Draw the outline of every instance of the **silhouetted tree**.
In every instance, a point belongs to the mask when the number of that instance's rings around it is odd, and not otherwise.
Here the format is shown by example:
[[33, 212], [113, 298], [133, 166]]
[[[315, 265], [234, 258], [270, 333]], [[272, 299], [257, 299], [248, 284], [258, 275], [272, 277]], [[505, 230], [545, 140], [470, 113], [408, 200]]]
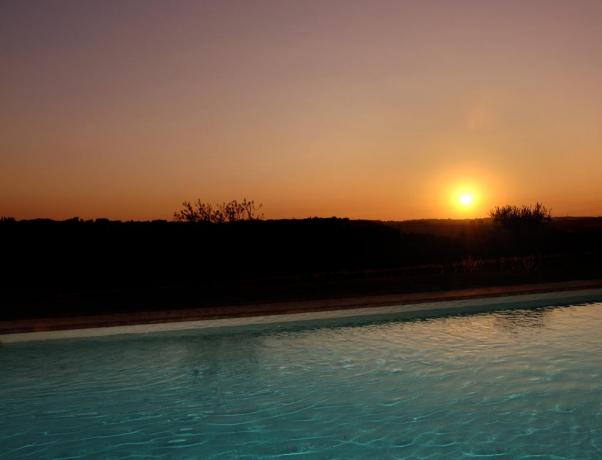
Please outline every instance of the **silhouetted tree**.
[[205, 203], [198, 199], [193, 203], [189, 202], [184, 202], [181, 209], [174, 213], [174, 220], [182, 222], [196, 222], [219, 223], [242, 221], [259, 220], [263, 219], [263, 215], [260, 211], [263, 204], [256, 205], [254, 201], [243, 198], [242, 201], [233, 200], [231, 201], [213, 205], [209, 203]]
[[551, 210], [547, 208], [542, 204], [538, 202], [534, 206], [526, 205], [519, 206], [507, 205], [501, 207], [497, 206], [490, 211], [490, 216], [493, 222], [506, 228], [514, 229], [523, 228], [535, 228], [551, 221]]

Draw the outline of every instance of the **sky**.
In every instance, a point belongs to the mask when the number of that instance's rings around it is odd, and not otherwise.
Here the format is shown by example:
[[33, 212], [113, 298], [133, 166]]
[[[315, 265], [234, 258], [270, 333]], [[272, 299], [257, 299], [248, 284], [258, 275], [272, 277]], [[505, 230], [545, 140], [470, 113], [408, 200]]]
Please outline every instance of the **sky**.
[[365, 1], [219, 0], [213, 1], [95, 0], [2, 0], [0, 6], [0, 215], [18, 217], [146, 219], [170, 218], [184, 200], [219, 202], [246, 197], [262, 203], [266, 218], [325, 216], [376, 219], [453, 218], [485, 216], [496, 205], [543, 202], [556, 215], [602, 215], [602, 0], [429, 0]]

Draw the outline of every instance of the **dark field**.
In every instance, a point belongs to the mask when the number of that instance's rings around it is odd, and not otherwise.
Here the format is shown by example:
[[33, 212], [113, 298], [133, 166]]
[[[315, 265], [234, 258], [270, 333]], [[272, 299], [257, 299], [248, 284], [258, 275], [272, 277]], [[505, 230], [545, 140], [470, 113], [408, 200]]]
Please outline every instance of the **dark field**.
[[466, 220], [430, 220], [395, 222], [356, 221], [332, 218], [325, 219], [246, 221], [221, 224], [166, 222], [132, 222], [67, 220], [0, 221], [2, 247], [0, 288], [2, 293], [0, 319], [9, 319], [202, 307], [413, 292], [421, 292], [527, 283], [602, 278], [602, 218], [556, 218], [542, 226], [508, 229], [494, 224], [488, 219]]

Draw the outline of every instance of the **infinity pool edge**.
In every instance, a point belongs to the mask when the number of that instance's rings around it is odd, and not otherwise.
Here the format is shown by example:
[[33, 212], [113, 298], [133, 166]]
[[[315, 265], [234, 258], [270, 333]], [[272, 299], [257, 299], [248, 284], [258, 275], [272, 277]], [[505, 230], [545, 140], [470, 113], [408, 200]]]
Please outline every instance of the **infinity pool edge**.
[[386, 319], [400, 319], [434, 317], [442, 315], [486, 312], [496, 310], [524, 308], [533, 308], [566, 304], [594, 302], [602, 300], [602, 287], [596, 288], [505, 295], [490, 297], [477, 297], [465, 299], [410, 303], [386, 306], [378, 306], [268, 315], [185, 321], [86, 328], [0, 334], [0, 343], [7, 343], [120, 335], [175, 331], [218, 329], [224, 330], [248, 327], [272, 327], [280, 325], [347, 319], [351, 320], [372, 317]]

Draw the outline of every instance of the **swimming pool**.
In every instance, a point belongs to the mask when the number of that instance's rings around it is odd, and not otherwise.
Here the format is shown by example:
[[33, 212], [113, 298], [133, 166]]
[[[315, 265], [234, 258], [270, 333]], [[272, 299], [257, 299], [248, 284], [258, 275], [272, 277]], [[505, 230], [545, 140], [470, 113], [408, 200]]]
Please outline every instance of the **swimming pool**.
[[602, 459], [602, 303], [589, 304], [505, 311], [407, 321], [387, 321], [365, 318], [358, 325], [285, 325], [263, 330], [189, 331], [7, 344], [0, 348], [0, 458], [323, 458], [425, 458]]

